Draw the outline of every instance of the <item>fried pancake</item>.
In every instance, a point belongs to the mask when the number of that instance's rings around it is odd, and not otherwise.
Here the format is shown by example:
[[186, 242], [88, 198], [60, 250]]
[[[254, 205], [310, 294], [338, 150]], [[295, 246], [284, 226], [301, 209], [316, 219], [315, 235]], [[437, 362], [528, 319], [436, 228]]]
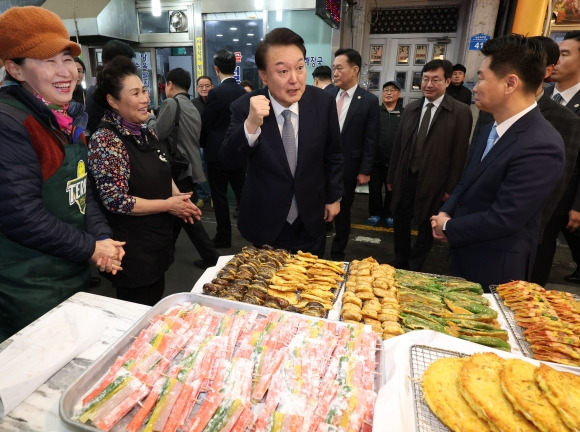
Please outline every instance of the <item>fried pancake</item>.
[[554, 407], [543, 394], [533, 374], [537, 368], [533, 365], [527, 362], [517, 359], [506, 359], [501, 375], [501, 381], [502, 389], [505, 395], [515, 408], [521, 412], [524, 416], [530, 420], [543, 432], [560, 431], [565, 432], [570, 430], [562, 421], [557, 411]]
[[480, 419], [476, 413], [472, 410], [460, 393], [458, 386], [458, 379], [460, 371], [467, 359], [463, 358], [440, 358], [430, 364], [423, 376], [422, 388], [426, 403], [440, 420], [453, 431], [458, 432], [483, 432], [491, 430], [485, 420]]
[[297, 305], [298, 303], [298, 298], [296, 293], [294, 292], [289, 292], [281, 291], [273, 289], [268, 289], [268, 294], [271, 296], [285, 299], [286, 300], [292, 305]]
[[534, 375], [542, 391], [558, 412], [566, 425], [571, 429], [576, 432], [580, 431], [580, 376], [571, 373], [558, 371], [542, 363], [539, 368], [537, 368]]
[[459, 388], [462, 395], [473, 410], [483, 419], [487, 420], [493, 431], [509, 432], [507, 431], [528, 432], [539, 430], [513, 407], [502, 391], [500, 376], [505, 361], [495, 354], [488, 352], [472, 355], [465, 363], [459, 374]]

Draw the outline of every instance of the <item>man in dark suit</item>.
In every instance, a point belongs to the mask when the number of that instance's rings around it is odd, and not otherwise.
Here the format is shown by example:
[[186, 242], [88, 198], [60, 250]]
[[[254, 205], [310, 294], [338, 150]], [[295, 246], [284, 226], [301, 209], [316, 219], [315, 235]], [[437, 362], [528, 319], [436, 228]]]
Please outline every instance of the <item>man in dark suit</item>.
[[564, 165], [564, 146], [561, 136], [542, 115], [535, 100], [535, 94], [545, 75], [546, 55], [540, 41], [517, 35], [510, 35], [488, 40], [481, 51], [485, 57], [478, 72], [479, 81], [474, 89], [476, 106], [481, 110], [492, 113], [496, 122], [485, 127], [484, 134], [476, 143], [461, 180], [437, 215], [431, 218], [434, 238], [449, 242], [452, 270], [453, 274], [481, 284], [486, 291], [490, 286], [516, 280], [529, 280], [537, 245], [542, 209], [561, 177]]
[[[546, 94], [554, 100], [572, 111], [575, 115], [580, 116], [580, 31], [572, 31], [565, 34], [564, 38], [559, 47], [560, 55], [558, 60], [554, 67], [551, 77], [556, 84], [546, 90]], [[576, 264], [577, 268], [573, 273], [563, 278], [568, 282], [580, 284], [580, 237], [579, 233], [580, 221], [580, 196], [578, 200], [574, 200], [573, 207], [569, 210], [568, 221], [564, 234], [572, 255], [573, 260]]]
[[551, 88], [546, 91], [550, 97], [571, 110], [580, 117], [580, 30], [575, 30], [565, 34], [564, 39], [560, 43], [560, 56], [558, 61], [554, 68], [551, 77], [556, 84]]
[[[444, 92], [451, 82], [452, 64], [446, 60], [432, 60], [423, 67], [421, 87], [424, 97], [407, 105], [401, 118], [401, 122], [396, 136], [387, 178], [387, 187], [392, 193], [391, 207], [394, 221], [394, 238], [395, 260], [391, 263], [396, 267], [419, 271], [429, 253], [433, 240], [429, 218], [438, 211], [441, 205], [448, 197], [459, 180], [464, 166], [472, 123], [472, 114], [469, 106], [456, 100]], [[414, 218], [418, 227], [417, 239], [411, 248], [411, 223]]]
[[314, 81], [314, 86], [325, 90], [333, 88], [332, 79], [332, 71], [329, 66], [322, 65], [315, 68], [312, 74]]
[[276, 28], [266, 35], [257, 48], [255, 58], [260, 76], [266, 87], [248, 94], [231, 104], [232, 118], [224, 143], [224, 160], [232, 166], [247, 161], [247, 175], [239, 212], [238, 227], [243, 237], [257, 246], [268, 245], [293, 251], [302, 250], [323, 256], [325, 248], [325, 222], [332, 221], [340, 209], [340, 202], [343, 192], [342, 167], [343, 161], [335, 99], [328, 93], [306, 84], [305, 49], [303, 39], [288, 28]]
[[225, 166], [221, 159], [220, 152], [231, 119], [230, 106], [233, 101], [246, 94], [246, 90], [238, 84], [233, 76], [236, 65], [235, 54], [222, 48], [214, 56], [214, 68], [221, 84], [210, 90], [202, 116], [201, 145], [204, 149], [204, 155], [207, 163], [208, 179], [215, 212], [217, 227], [213, 245], [217, 248], [231, 248], [231, 223], [227, 191], [229, 182], [238, 203], [240, 201], [245, 177], [245, 166], [239, 165], [232, 169]]
[[344, 161], [344, 191], [341, 203], [341, 212], [335, 217], [335, 225], [336, 233], [332, 243], [331, 252], [331, 259], [339, 261], [345, 261], [345, 250], [349, 239], [351, 218], [350, 213], [354, 198], [355, 190], [357, 185], [363, 185], [369, 182], [379, 138], [380, 115], [378, 98], [374, 95], [357, 85], [362, 60], [360, 54], [353, 49], [338, 49], [335, 53], [335, 59], [333, 65], [333, 74], [335, 86], [328, 90], [336, 99], [340, 127]]

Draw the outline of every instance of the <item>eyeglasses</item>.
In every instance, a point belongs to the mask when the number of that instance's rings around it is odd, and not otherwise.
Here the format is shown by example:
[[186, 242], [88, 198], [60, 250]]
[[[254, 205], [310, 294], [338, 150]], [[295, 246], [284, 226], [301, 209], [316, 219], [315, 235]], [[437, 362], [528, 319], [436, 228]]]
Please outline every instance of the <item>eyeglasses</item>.
[[423, 84], [428, 84], [430, 81], [433, 85], [437, 85], [445, 81], [443, 80], [438, 78], [430, 79], [425, 77], [421, 79]]
[[390, 89], [386, 88], [388, 89], [383, 89], [383, 93], [395, 93], [399, 91], [398, 89]]
[[197, 88], [200, 89], [211, 89], [212, 87], [212, 85], [198, 85]]

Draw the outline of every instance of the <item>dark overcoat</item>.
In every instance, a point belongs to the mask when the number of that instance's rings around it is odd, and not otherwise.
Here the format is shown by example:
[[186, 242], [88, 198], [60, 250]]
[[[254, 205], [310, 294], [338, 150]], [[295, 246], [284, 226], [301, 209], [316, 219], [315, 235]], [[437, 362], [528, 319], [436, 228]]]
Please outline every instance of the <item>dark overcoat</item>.
[[[444, 193], [451, 193], [461, 176], [464, 167], [472, 125], [472, 114], [469, 106], [454, 99], [449, 95], [445, 95], [433, 118], [424, 146], [424, 152], [421, 159], [415, 202], [414, 216], [416, 221], [422, 221], [437, 213], [442, 203]], [[401, 122], [396, 136], [387, 179], [387, 183], [393, 185], [391, 210], [395, 213], [402, 199], [405, 184], [409, 170], [416, 133], [419, 128], [419, 121], [425, 98], [424, 97], [407, 105], [401, 118]]]

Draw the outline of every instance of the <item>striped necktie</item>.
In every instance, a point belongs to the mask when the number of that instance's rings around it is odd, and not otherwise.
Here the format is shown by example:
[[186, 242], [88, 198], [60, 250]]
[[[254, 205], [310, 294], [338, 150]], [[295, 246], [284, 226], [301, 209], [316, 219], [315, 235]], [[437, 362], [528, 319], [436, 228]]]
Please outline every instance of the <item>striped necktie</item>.
[[561, 94], [559, 93], [555, 93], [557, 94], [553, 94], [552, 100], [559, 104], [562, 104], [563, 98]]
[[[282, 139], [287, 159], [292, 174], [294, 177], [297, 161], [297, 153], [295, 133], [291, 120], [292, 112], [287, 109], [282, 112], [282, 116], [284, 117], [284, 122], [282, 130]], [[293, 196], [291, 206], [286, 219], [291, 225], [294, 222], [298, 215], [297, 205], [295, 196]]]

